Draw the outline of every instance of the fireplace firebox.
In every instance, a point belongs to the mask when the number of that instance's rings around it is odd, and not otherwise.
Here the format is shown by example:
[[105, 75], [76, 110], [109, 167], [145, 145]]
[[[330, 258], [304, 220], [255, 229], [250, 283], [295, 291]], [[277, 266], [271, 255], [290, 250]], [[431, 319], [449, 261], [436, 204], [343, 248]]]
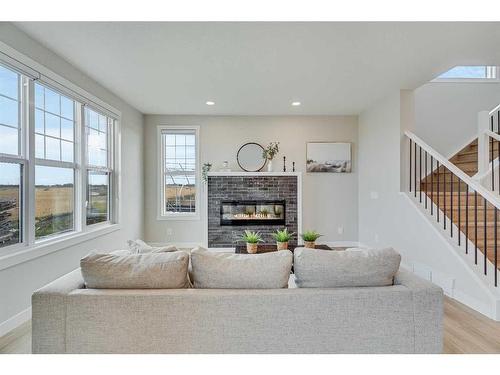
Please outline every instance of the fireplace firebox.
[[220, 226], [268, 225], [285, 225], [286, 211], [286, 205], [285, 200], [239, 200], [235, 201], [221, 201], [220, 206]]

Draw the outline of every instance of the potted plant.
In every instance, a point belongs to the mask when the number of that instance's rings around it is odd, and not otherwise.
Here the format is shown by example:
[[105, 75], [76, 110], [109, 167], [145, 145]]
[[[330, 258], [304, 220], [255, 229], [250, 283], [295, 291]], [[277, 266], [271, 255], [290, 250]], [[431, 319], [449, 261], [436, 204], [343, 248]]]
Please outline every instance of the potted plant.
[[279, 142], [272, 142], [264, 149], [262, 157], [268, 162], [267, 167], [268, 172], [272, 172], [272, 161], [275, 156], [279, 151]]
[[259, 242], [263, 242], [261, 235], [257, 232], [246, 230], [245, 229], [243, 236], [242, 235], [242, 240], [246, 242], [247, 246], [247, 251], [249, 254], [253, 254], [257, 253], [258, 248], [258, 244]]
[[323, 236], [314, 230], [307, 230], [309, 231], [305, 231], [302, 235], [302, 239], [304, 240], [304, 246], [307, 248], [315, 248], [315, 242], [318, 238]]
[[283, 230], [278, 230], [274, 233], [272, 233], [272, 236], [275, 240], [277, 244], [277, 250], [287, 250], [288, 248], [288, 244], [289, 240], [293, 237], [294, 233], [289, 233], [286, 228]]

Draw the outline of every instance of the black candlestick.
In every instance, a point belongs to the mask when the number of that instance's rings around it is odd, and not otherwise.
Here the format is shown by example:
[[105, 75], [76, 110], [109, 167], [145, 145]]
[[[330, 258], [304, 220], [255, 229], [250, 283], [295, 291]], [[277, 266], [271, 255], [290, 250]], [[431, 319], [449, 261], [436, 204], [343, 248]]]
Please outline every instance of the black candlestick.
[[292, 162], [292, 171], [295, 172], [295, 162]]
[[286, 156], [283, 156], [283, 172], [286, 172]]

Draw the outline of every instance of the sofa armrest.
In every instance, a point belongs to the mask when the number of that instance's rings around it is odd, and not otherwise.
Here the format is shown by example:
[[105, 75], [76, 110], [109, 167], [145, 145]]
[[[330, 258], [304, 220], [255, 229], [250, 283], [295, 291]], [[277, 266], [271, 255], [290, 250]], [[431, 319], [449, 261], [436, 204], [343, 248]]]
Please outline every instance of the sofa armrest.
[[429, 348], [433, 348], [431, 352], [436, 353], [442, 353], [443, 345], [443, 293], [442, 289], [434, 284], [419, 277], [408, 271], [400, 270], [395, 277], [394, 284], [405, 286], [412, 292], [414, 317], [415, 341], [415, 353], [430, 353]]
[[84, 288], [84, 283], [80, 269], [78, 269], [67, 274], [34, 292], [32, 296], [32, 353], [65, 353], [66, 349], [65, 337], [66, 317], [66, 297], [72, 290]]

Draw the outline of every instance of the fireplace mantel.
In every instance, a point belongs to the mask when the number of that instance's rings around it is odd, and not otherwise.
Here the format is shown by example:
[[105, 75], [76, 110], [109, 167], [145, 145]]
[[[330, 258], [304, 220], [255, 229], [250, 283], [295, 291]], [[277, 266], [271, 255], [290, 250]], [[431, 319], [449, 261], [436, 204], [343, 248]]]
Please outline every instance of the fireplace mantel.
[[224, 176], [247, 177], [251, 177], [260, 176], [264, 177], [281, 176], [300, 176], [303, 174], [300, 172], [250, 172], [236, 171], [234, 172], [208, 172], [207, 176]]
[[[242, 230], [214, 223], [215, 214], [220, 216], [220, 203], [224, 200], [287, 200], [287, 226], [290, 232], [302, 233], [302, 172], [245, 172], [241, 171], [227, 172], [214, 171], [207, 174], [207, 182], [203, 184], [204, 196], [204, 246], [233, 248], [235, 244], [230, 244], [226, 241], [215, 241], [214, 236], [228, 237], [230, 231]], [[269, 231], [278, 229], [271, 226], [255, 228], [263, 233], [266, 237], [270, 237]], [[247, 196], [245, 189], [249, 189]], [[303, 242], [298, 238], [299, 243]], [[211, 234], [209, 239], [209, 230]], [[209, 197], [209, 189], [211, 192]]]

